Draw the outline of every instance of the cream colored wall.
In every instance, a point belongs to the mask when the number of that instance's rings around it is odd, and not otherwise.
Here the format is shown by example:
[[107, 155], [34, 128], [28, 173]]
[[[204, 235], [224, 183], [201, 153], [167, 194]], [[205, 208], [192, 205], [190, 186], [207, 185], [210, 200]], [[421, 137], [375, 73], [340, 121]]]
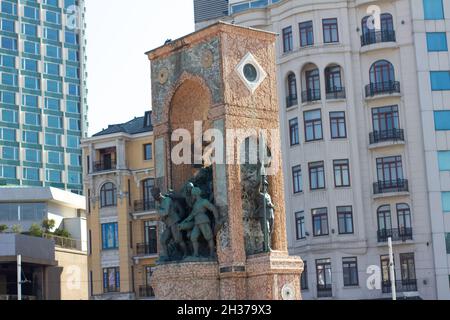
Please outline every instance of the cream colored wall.
[[[134, 212], [134, 200], [143, 200], [142, 181], [153, 176], [154, 161], [144, 161], [144, 144], [153, 143], [153, 136], [148, 135], [144, 137], [129, 138], [125, 139], [125, 162], [127, 171], [115, 172], [105, 174], [85, 175], [85, 188], [91, 190], [91, 197], [96, 200], [91, 202], [91, 214], [87, 213], [88, 228], [91, 232], [92, 238], [91, 248], [92, 252], [88, 259], [88, 271], [92, 271], [93, 290], [92, 295], [97, 296], [103, 295], [103, 267], [112, 266], [116, 260], [104, 260], [104, 254], [108, 252], [108, 257], [117, 257], [117, 263], [116, 267], [120, 267], [120, 292], [124, 294], [132, 291], [133, 287], [131, 274], [133, 262], [132, 258], [136, 252], [136, 243], [144, 243], [142, 221], [133, 221], [132, 225], [133, 231], [133, 249], [130, 244], [130, 213]], [[101, 223], [107, 221], [117, 221], [119, 233], [119, 249], [106, 252], [102, 251]], [[104, 209], [99, 208], [99, 188], [107, 181], [114, 182], [118, 190], [117, 207]], [[145, 285], [145, 274], [141, 277], [140, 264], [134, 267], [134, 285], [137, 295], [140, 285]], [[102, 136], [101, 145], [116, 143], [116, 138], [106, 139]], [[89, 144], [83, 148], [83, 160], [86, 161], [86, 156], [91, 153]], [[130, 181], [131, 205], [128, 198], [128, 183]], [[95, 150], [95, 141], [91, 145]], [[123, 193], [123, 197], [118, 196]]]
[[83, 253], [76, 251], [67, 250], [56, 248], [55, 253], [55, 258], [58, 263], [58, 266], [63, 268], [61, 276], [61, 300], [88, 300], [89, 296], [88, 290], [88, 261], [86, 253]]

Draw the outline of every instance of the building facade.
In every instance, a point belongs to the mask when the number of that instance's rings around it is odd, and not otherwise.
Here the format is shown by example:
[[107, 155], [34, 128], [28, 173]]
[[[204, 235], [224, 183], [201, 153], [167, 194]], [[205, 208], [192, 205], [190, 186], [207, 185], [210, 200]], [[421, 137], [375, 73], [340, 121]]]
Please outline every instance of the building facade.
[[[36, 300], [88, 300], [87, 269], [87, 242], [85, 208], [86, 204], [84, 197], [65, 191], [53, 188], [29, 187], [2, 188], [0, 195], [0, 226], [5, 226], [9, 229], [0, 231], [0, 300], [17, 300], [17, 256], [21, 254], [23, 271], [22, 281], [24, 281], [22, 287], [23, 299]], [[55, 227], [47, 234], [31, 237], [27, 231], [33, 224], [40, 226], [44, 220], [55, 220]], [[62, 237], [54, 235], [56, 230], [64, 230], [69, 233], [69, 237]]]
[[450, 33], [450, 27], [448, 22], [450, 18], [450, 1], [429, 1], [422, 5], [421, 1], [412, 1], [412, 13], [414, 24], [414, 40], [416, 44], [416, 62], [418, 75], [419, 91], [426, 161], [429, 203], [432, 224], [431, 228], [433, 240], [434, 259], [436, 272], [437, 294], [440, 299], [450, 299], [449, 283], [450, 279], [450, 107], [448, 103], [450, 96], [450, 57], [448, 49], [448, 44]]
[[39, 0], [31, 1], [1, 0], [0, 9], [0, 185], [55, 187], [81, 194], [83, 189], [82, 180], [80, 138], [87, 135], [87, 119], [84, 20], [84, 0]]
[[[424, 299], [447, 298], [450, 291], [448, 261], [448, 194], [448, 126], [449, 120], [445, 104], [449, 78], [447, 52], [427, 52], [426, 38], [433, 45], [442, 46], [450, 5], [446, 0], [346, 1], [289, 0], [279, 1], [238, 1], [229, 0], [229, 15], [222, 20], [279, 33], [277, 47], [278, 82], [286, 197], [287, 228], [291, 253], [301, 255], [307, 267], [302, 279], [304, 299], [382, 299], [391, 297], [387, 239], [393, 239], [397, 294], [403, 298], [419, 297]], [[373, 288], [366, 282], [380, 271], [379, 288]], [[208, 25], [208, 21], [197, 22], [197, 29]], [[426, 32], [442, 34], [428, 36]]]
[[89, 245], [89, 282], [91, 299], [106, 299], [110, 300], [131, 299], [151, 299], [154, 295], [150, 283], [153, 267], [158, 256], [157, 243], [157, 219], [154, 202], [151, 191], [154, 186], [153, 139], [153, 129], [151, 123], [151, 112], [147, 112], [144, 117], [136, 118], [124, 124], [113, 125], [89, 138], [82, 141], [83, 160], [86, 164], [84, 174], [85, 191], [87, 201]]

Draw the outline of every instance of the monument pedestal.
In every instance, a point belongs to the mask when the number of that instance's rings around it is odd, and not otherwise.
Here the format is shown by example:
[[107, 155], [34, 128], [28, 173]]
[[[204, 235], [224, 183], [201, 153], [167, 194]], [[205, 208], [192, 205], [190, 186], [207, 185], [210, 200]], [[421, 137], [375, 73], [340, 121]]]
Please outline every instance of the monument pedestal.
[[152, 276], [152, 285], [157, 299], [162, 300], [220, 300], [219, 275], [219, 267], [217, 262], [189, 262], [187, 263], [177, 263], [160, 265], [156, 267]]
[[161, 265], [156, 267], [152, 277], [152, 286], [158, 299], [165, 300], [278, 300], [286, 299], [301, 300], [300, 285], [299, 279], [303, 268], [303, 261], [298, 257], [292, 257], [283, 252], [274, 252], [252, 256], [247, 259], [246, 267], [241, 270], [231, 270], [219, 267], [218, 263], [212, 262], [180, 263]]

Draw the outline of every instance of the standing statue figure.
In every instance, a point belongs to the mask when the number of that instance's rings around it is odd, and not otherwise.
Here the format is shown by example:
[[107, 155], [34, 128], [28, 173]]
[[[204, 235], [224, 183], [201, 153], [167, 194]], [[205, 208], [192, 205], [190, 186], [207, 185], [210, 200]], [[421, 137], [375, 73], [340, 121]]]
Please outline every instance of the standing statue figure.
[[168, 196], [163, 196], [159, 188], [152, 189], [152, 194], [154, 198], [159, 204], [157, 208], [160, 219], [165, 225], [166, 227], [160, 238], [160, 243], [161, 247], [160, 254], [160, 261], [167, 261], [172, 260], [168, 251], [168, 245], [172, 239], [181, 249], [184, 257], [187, 256], [187, 248], [180, 230], [178, 224], [184, 216], [184, 210], [179, 203]]
[[210, 257], [215, 257], [215, 251], [214, 236], [210, 219], [207, 214], [207, 210], [213, 213], [216, 223], [219, 223], [219, 211], [210, 201], [201, 197], [202, 192], [200, 188], [194, 187], [191, 192], [194, 202], [193, 208], [191, 213], [180, 225], [180, 229], [185, 230], [193, 227], [190, 236], [193, 248], [193, 253], [194, 257], [199, 257], [199, 240], [201, 236], [207, 241], [210, 252]]
[[257, 217], [260, 221], [261, 229], [264, 235], [265, 242], [264, 247], [267, 251], [271, 250], [271, 243], [273, 230], [274, 220], [274, 211], [275, 207], [273, 203], [270, 195], [267, 190], [269, 185], [268, 181], [264, 178], [263, 190], [261, 190], [258, 197], [257, 211]]

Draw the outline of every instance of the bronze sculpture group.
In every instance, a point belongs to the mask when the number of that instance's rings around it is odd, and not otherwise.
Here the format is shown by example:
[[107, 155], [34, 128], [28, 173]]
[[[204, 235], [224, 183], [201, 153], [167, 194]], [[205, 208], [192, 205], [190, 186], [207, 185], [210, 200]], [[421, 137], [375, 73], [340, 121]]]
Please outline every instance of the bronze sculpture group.
[[[219, 210], [214, 204], [212, 185], [212, 169], [202, 169], [199, 174], [184, 186], [180, 192], [170, 191], [164, 196], [159, 188], [153, 188], [152, 193], [156, 203], [160, 221], [164, 224], [164, 230], [160, 236], [160, 263], [175, 261], [187, 261], [214, 260], [216, 256], [215, 243], [216, 236], [224, 222]], [[273, 229], [275, 207], [268, 192], [269, 183], [263, 176], [259, 183], [254, 184], [254, 194], [253, 219], [258, 221], [264, 235], [263, 246], [266, 252], [271, 250], [270, 246]]]

